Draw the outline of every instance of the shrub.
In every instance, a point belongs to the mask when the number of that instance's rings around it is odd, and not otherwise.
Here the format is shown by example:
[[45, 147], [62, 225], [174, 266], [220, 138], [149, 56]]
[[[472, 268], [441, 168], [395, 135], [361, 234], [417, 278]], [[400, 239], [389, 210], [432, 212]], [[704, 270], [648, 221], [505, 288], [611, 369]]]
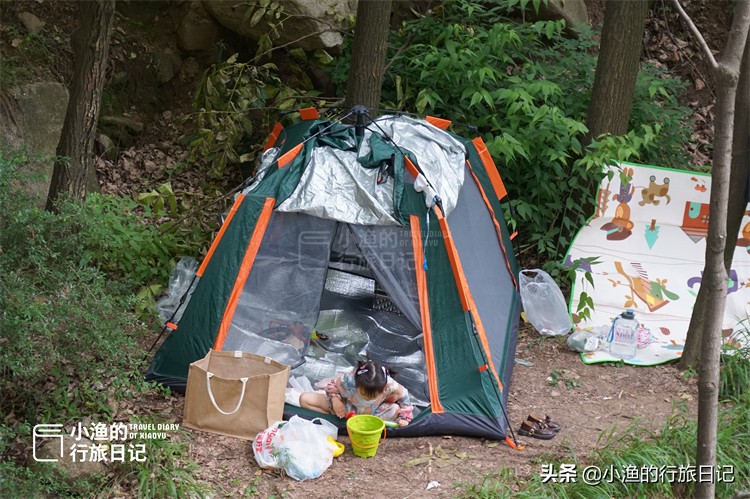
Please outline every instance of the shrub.
[[[205, 497], [210, 492], [207, 487], [196, 480], [193, 474], [198, 468], [197, 464], [189, 458], [189, 443], [185, 431], [180, 430], [170, 432], [167, 439], [140, 436], [132, 441], [132, 445], [143, 445], [146, 449], [144, 462], [133, 461], [124, 463], [118, 466], [117, 475], [119, 481], [128, 482], [129, 489], [136, 490], [139, 498], [148, 499], [157, 499], [167, 497]], [[142, 431], [143, 434], [156, 433], [152, 431]]]
[[[34, 159], [19, 151], [0, 149], [0, 320], [0, 422], [0, 473], [5, 478], [0, 485], [2, 497], [46, 494], [50, 496], [93, 495], [96, 483], [66, 485], [50, 476], [24, 467], [32, 426], [39, 423], [70, 423], [90, 417], [102, 422], [112, 421], [112, 401], [149, 388], [142, 380], [143, 350], [138, 344], [149, 332], [133, 313], [135, 280], [160, 275], [158, 270], [116, 266], [118, 259], [144, 258], [135, 248], [107, 246], [109, 252], [96, 250], [113, 232], [115, 237], [125, 237], [132, 232], [153, 236], [139, 218], [115, 215], [118, 200], [94, 196], [90, 204], [65, 204], [59, 213], [50, 213], [36, 207], [33, 200], [23, 194], [24, 177], [18, 173], [19, 166]], [[100, 212], [90, 206], [105, 206]]]

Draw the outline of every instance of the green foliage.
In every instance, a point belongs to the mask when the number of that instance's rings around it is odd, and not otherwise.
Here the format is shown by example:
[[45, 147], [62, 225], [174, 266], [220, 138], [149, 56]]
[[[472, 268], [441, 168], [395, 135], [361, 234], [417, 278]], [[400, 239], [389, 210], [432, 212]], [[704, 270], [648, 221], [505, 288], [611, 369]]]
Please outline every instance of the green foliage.
[[[238, 62], [238, 54], [233, 55], [223, 63], [213, 65], [205, 72], [197, 90], [193, 105], [197, 131], [188, 137], [191, 161], [199, 158], [211, 162], [213, 175], [219, 177], [225, 173], [228, 164], [253, 162], [263, 146], [262, 136], [268, 131], [270, 123], [279, 119], [282, 113], [289, 113], [290, 119], [296, 116], [292, 111], [297, 108], [310, 106], [316, 94], [304, 68], [309, 65], [324, 65], [333, 61], [325, 51], [320, 50], [309, 56], [300, 49], [291, 49], [286, 63], [288, 73], [284, 82], [280, 79], [278, 67], [271, 63], [256, 66], [251, 62]], [[256, 132], [257, 121], [263, 123]]]
[[594, 286], [593, 275], [583, 267], [592, 266], [600, 263], [598, 257], [587, 257], [579, 259], [572, 263], [567, 267], [561, 263], [557, 264], [557, 268], [559, 268], [561, 273], [565, 272], [566, 277], [565, 281], [574, 284], [577, 278], [580, 278], [578, 304], [573, 319], [574, 324], [579, 322], [586, 321], [591, 318], [591, 313], [595, 308], [592, 293]]
[[[51, 467], [44, 467], [28, 468], [9, 461], [0, 461], [0, 496], [10, 499], [51, 498], [71, 498], [94, 497], [101, 491], [106, 482], [106, 476], [95, 476], [87, 479], [69, 480], [62, 479], [59, 474]], [[26, 442], [30, 441], [32, 437], [28, 434]]]
[[580, 386], [579, 382], [572, 378], [567, 378], [568, 374], [565, 370], [561, 370], [553, 369], [547, 379], [547, 384], [550, 386], [556, 387], [564, 385], [567, 388], [575, 388]]
[[[314, 89], [308, 70], [309, 66], [324, 67], [330, 65], [334, 59], [322, 48], [309, 54], [300, 48], [286, 49], [283, 71], [267, 60], [270, 53], [282, 47], [273, 46], [285, 22], [289, 22], [294, 17], [285, 12], [281, 4], [275, 0], [243, 1], [238, 4], [238, 11], [242, 17], [242, 22], [251, 26], [262, 25], [255, 57], [248, 61], [241, 61], [236, 53], [223, 62], [215, 64], [204, 72], [193, 102], [194, 114], [186, 118], [195, 119], [196, 131], [183, 137], [189, 143], [190, 160], [202, 159], [211, 163], [213, 176], [220, 177], [226, 173], [228, 164], [238, 164], [242, 167], [252, 163], [262, 148], [265, 135], [273, 122], [281, 119], [285, 115], [291, 118], [296, 117], [295, 109], [310, 106], [318, 94]], [[249, 168], [243, 167], [242, 176], [247, 176]], [[318, 99], [318, 105], [325, 105], [325, 101]]]
[[[463, 484], [461, 497], [474, 498], [509, 497], [530, 498], [545, 497], [568, 498], [653, 497], [692, 497], [695, 483], [679, 483], [665, 479], [629, 481], [624, 480], [628, 469], [642, 470], [695, 465], [695, 447], [697, 424], [683, 405], [676, 413], [666, 421], [661, 431], [653, 432], [634, 422], [614, 436], [614, 428], [601, 434], [596, 450], [586, 461], [582, 461], [574, 454], [540, 464], [552, 464], [558, 471], [561, 463], [576, 464], [578, 481], [565, 483], [548, 481], [544, 484], [540, 474], [533, 474], [530, 480], [520, 480], [509, 470], [503, 469], [498, 473], [488, 475], [480, 484]], [[716, 483], [716, 496], [725, 498], [750, 487], [750, 463], [746, 457], [750, 449], [750, 400], [720, 409], [717, 445], [717, 462], [720, 469], [724, 466], [734, 466], [733, 483], [721, 482]], [[612, 480], [604, 480], [596, 486], [586, 484], [581, 478], [581, 471], [588, 466], [594, 466], [603, 471], [611, 469], [619, 471], [620, 475]]]
[[[67, 483], [43, 469], [28, 469], [24, 465], [34, 423], [69, 423], [89, 417], [98, 422], [112, 422], [112, 401], [141, 397], [155, 386], [142, 380], [144, 350], [139, 344], [147, 330], [132, 311], [137, 298], [133, 294], [137, 287], [152, 280], [165, 281], [177, 250], [188, 249], [176, 237], [180, 223], [169, 218], [180, 213], [180, 204], [167, 184], [141, 196], [142, 205], [128, 198], [94, 195], [85, 203], [62, 203], [57, 214], [38, 209], [33, 199], [24, 194], [24, 178], [18, 167], [35, 160], [22, 151], [0, 149], [0, 340], [0, 474], [0, 497], [91, 497], [101, 490], [105, 476], [81, 483]], [[158, 442], [148, 445], [150, 463], [123, 472], [131, 478], [136, 475], [140, 494], [145, 497], [167, 497], [174, 489], [184, 497], [204, 495], [194, 481], [183, 443]], [[166, 231], [161, 234], [153, 222], [167, 218]]]
[[[683, 166], [686, 110], [678, 107], [675, 95], [684, 87], [680, 81], [666, 78], [655, 68], [644, 68], [639, 77], [630, 131], [623, 137], [601, 137], [587, 148], [581, 146], [588, 130], [584, 124], [596, 65], [591, 49], [597, 44], [591, 33], [584, 30], [576, 40], [564, 37], [564, 21], [539, 21], [532, 23], [518, 23], [505, 18], [509, 1], [495, 4], [467, 0], [450, 0], [441, 4], [432, 14], [404, 23], [392, 36], [389, 45], [395, 51], [388, 56], [391, 63], [384, 80], [383, 106], [451, 118], [456, 132], [470, 137], [480, 133], [507, 184], [520, 233], [518, 241], [521, 251], [531, 250], [544, 262], [558, 262], [571, 243], [572, 236], [585, 222], [593, 207], [595, 189], [602, 177], [602, 166], [618, 160], [654, 161], [667, 166]], [[345, 57], [333, 75], [340, 84], [344, 81], [347, 63]], [[546, 267], [557, 278], [561, 272], [548, 263]], [[527, 2], [528, 6], [536, 8], [538, 2]]]
[[236, 54], [223, 63], [214, 65], [205, 72], [197, 90], [194, 103], [197, 132], [190, 142], [190, 161], [200, 157], [212, 163], [214, 175], [218, 177], [224, 173], [227, 163], [238, 163], [252, 160], [253, 152], [239, 153], [238, 149], [243, 138], [253, 135], [254, 125], [249, 111], [265, 107], [277, 87], [282, 86], [280, 81], [271, 72], [275, 65], [254, 66], [247, 63], [238, 63]]
[[730, 343], [725, 343], [722, 355], [721, 377], [719, 396], [721, 400], [740, 401], [744, 399], [746, 404], [750, 399], [750, 330], [748, 326], [750, 319], [743, 320], [744, 329], [739, 331]]
[[135, 445], [144, 445], [146, 450], [144, 462], [133, 461], [122, 464], [117, 472], [120, 480], [133, 482], [139, 498], [150, 499], [188, 497], [205, 497], [209, 492], [206, 486], [197, 481], [193, 475], [198, 468], [197, 464], [189, 458], [189, 443], [186, 432], [180, 431], [169, 432], [167, 439], [157, 438], [146, 438], [145, 434], [152, 434], [158, 432], [146, 431], [139, 432], [144, 434], [129, 442]]
[[0, 209], [4, 210], [0, 234], [0, 329], [0, 364], [5, 368], [1, 381], [9, 394], [0, 401], [1, 412], [32, 420], [44, 417], [78, 417], [84, 414], [108, 416], [107, 393], [101, 380], [124, 375], [137, 361], [128, 352], [134, 348], [135, 320], [124, 312], [133, 307], [125, 288], [85, 262], [79, 255], [85, 244], [71, 213], [52, 214], [36, 208], [31, 199], [18, 194], [21, 180], [15, 173], [16, 166], [27, 158], [24, 154], [0, 152]]
[[[160, 235], [157, 227], [145, 222], [153, 212], [149, 209], [140, 212], [143, 206], [129, 198], [105, 196], [95, 194], [88, 197], [80, 215], [82, 240], [84, 249], [81, 255], [81, 263], [92, 264], [111, 275], [120, 276], [137, 283], [149, 282], [153, 279], [166, 280], [174, 248], [182, 244], [174, 234]], [[75, 208], [68, 206], [75, 214]]]
[[284, 21], [288, 20], [293, 16], [287, 15], [279, 2], [268, 0], [242, 2], [240, 5], [245, 10], [242, 14], [242, 25], [255, 26], [264, 21], [266, 29], [262, 30], [257, 43], [256, 57], [260, 57], [271, 51], [273, 47], [273, 42], [279, 38], [279, 30], [283, 28]]
[[23, 466], [31, 436], [31, 426], [41, 422], [64, 424], [87, 416], [110, 422], [112, 416], [111, 401], [143, 385], [140, 371], [143, 353], [138, 344], [140, 325], [130, 311], [133, 304], [130, 287], [112, 279], [80, 257], [86, 249], [85, 223], [81, 220], [82, 208], [73, 211], [67, 206], [57, 215], [37, 208], [34, 200], [24, 194], [24, 178], [18, 172], [19, 166], [35, 160], [23, 152], [0, 149], [0, 334], [0, 422], [0, 474], [8, 479], [0, 481], [0, 494], [4, 497], [31, 497], [43, 495], [50, 497], [92, 496], [102, 484], [98, 481], [69, 484], [59, 480], [47, 472], [30, 470]]
[[506, 4], [508, 9], [515, 9], [524, 10], [528, 8], [530, 4], [534, 11], [534, 12], [538, 13], [541, 6], [543, 5], [547, 6], [548, 0], [506, 0], [504, 3]]

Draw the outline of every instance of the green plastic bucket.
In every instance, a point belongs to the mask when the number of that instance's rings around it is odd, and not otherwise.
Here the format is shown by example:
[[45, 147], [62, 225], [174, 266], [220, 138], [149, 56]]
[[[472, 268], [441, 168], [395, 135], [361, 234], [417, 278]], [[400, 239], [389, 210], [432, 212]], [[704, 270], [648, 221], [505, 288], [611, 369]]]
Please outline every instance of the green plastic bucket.
[[347, 420], [347, 430], [351, 441], [352, 449], [355, 455], [363, 458], [375, 456], [381, 439], [381, 435], [385, 427], [384, 421], [378, 417], [370, 415], [355, 415]]

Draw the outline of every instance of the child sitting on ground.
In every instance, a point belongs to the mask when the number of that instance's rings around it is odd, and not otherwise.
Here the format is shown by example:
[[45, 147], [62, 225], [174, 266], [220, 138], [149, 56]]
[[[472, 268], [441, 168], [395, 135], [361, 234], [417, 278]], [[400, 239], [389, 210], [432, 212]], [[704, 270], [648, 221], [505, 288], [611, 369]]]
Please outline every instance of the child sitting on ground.
[[321, 412], [336, 415], [341, 418], [345, 417], [350, 411], [356, 414], [370, 414], [379, 417], [384, 420], [395, 421], [401, 427], [407, 426], [412, 418], [413, 407], [410, 401], [407, 389], [391, 378], [396, 373], [371, 360], [359, 362], [357, 367], [351, 370], [340, 374], [329, 383], [325, 390], [326, 394], [311, 392], [302, 393], [299, 398], [301, 407]]

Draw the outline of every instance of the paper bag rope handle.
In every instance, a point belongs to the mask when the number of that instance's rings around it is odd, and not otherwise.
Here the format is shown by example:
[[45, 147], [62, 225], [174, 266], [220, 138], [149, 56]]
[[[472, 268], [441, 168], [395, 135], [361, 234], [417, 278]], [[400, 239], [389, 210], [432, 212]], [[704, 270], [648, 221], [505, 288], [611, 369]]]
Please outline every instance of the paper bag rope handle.
[[219, 408], [215, 400], [214, 396], [212, 392], [210, 380], [214, 375], [213, 373], [207, 372], [207, 390], [211, 401], [215, 409], [222, 414], [227, 415], [231, 415], [235, 413], [239, 410], [244, 398], [246, 386], [248, 379], [247, 377], [239, 378], [242, 383], [242, 392], [239, 400], [234, 410], [230, 412], [226, 412]]

